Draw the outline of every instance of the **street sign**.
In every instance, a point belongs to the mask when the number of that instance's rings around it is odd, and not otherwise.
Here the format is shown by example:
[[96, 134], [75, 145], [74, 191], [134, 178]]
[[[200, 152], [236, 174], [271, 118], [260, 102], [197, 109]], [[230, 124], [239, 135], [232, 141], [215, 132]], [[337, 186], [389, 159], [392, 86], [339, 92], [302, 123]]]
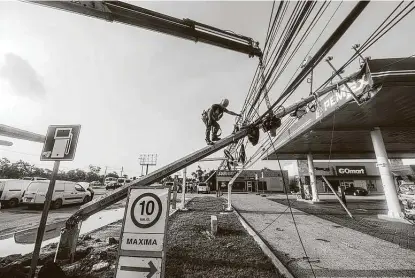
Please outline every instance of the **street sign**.
[[53, 125], [49, 126], [40, 159], [42, 161], [72, 161], [74, 158], [79, 135], [81, 127], [80, 125]]
[[117, 270], [117, 278], [150, 278], [161, 277], [162, 258], [143, 258], [133, 257], [121, 256], [118, 263]]
[[142, 277], [164, 277], [165, 245], [165, 239], [167, 223], [170, 205], [170, 187], [148, 187], [132, 186], [129, 191], [120, 239], [119, 254], [115, 278]]

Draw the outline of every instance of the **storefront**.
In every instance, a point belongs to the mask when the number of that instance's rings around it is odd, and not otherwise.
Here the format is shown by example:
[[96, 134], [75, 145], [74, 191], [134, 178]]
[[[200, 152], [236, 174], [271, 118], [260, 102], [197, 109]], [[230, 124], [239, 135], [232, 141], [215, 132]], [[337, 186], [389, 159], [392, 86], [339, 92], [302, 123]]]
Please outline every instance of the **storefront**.
[[[265, 168], [261, 170], [244, 170], [238, 177], [235, 181], [232, 187], [232, 191], [239, 192], [255, 192], [259, 191], [276, 192], [284, 192], [284, 184], [283, 177], [288, 188], [288, 172], [284, 170], [282, 171], [276, 170], [272, 170]], [[211, 188], [211, 190], [218, 190], [219, 188], [223, 191], [227, 190], [227, 186], [232, 178], [238, 171], [218, 171], [216, 174], [216, 184], [215, 188]]]
[[[352, 187], [361, 187], [366, 189], [370, 192], [379, 193], [384, 193], [379, 172], [376, 163], [368, 162], [333, 162], [329, 164], [328, 162], [314, 162], [317, 191], [320, 193], [331, 192], [330, 188], [326, 185], [321, 176], [324, 175], [336, 191], [339, 186]], [[302, 161], [297, 161], [299, 175], [303, 184], [310, 184], [310, 179], [307, 161], [300, 160]]]

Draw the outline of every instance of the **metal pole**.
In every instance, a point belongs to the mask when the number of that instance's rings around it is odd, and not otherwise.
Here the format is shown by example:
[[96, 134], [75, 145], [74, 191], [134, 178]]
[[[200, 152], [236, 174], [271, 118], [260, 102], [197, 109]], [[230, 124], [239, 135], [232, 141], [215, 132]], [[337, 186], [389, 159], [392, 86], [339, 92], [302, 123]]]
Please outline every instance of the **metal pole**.
[[353, 219], [353, 217], [349, 210], [348, 210], [346, 206], [335, 191], [328, 180], [327, 180], [325, 176], [322, 176], [322, 177], [326, 183], [333, 192], [335, 196], [339, 201], [350, 217]]
[[178, 176], [176, 175], [175, 175], [173, 185], [173, 200], [172, 209], [176, 209], [177, 192], [178, 185], [177, 187], [178, 180]]
[[186, 168], [184, 168], [183, 171], [183, 179], [182, 192], [181, 209], [182, 210], [184, 211], [187, 210], [185, 206], [185, 199], [186, 183]]
[[44, 234], [47, 218], [52, 197], [54, 190], [57, 174], [59, 169], [60, 161], [55, 161], [54, 164], [52, 175], [47, 193], [45, 199], [44, 207], [38, 229], [37, 234], [34, 250], [32, 257], [31, 266], [29, 273], [29, 278], [33, 278], [35, 276], [36, 268], [40, 252], [42, 242]]
[[232, 186], [234, 182], [237, 178], [242, 172], [244, 170], [243, 166], [242, 169], [234, 175], [234, 177], [232, 178], [228, 184], [228, 207], [224, 210], [228, 211], [232, 211], [233, 210], [231, 200], [231, 196]]
[[148, 168], [149, 164], [146, 164], [146, 175], [148, 175]]

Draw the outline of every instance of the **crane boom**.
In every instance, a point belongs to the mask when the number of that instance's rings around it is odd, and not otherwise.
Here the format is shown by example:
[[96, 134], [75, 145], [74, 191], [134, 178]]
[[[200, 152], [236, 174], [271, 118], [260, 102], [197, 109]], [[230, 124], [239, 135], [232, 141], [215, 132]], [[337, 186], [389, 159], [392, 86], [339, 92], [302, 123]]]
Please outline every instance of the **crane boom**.
[[29, 1], [22, 1], [40, 5], [63, 10], [112, 22], [118, 22], [170, 35], [184, 39], [200, 42], [224, 48], [249, 55], [249, 57], [262, 57], [262, 52], [258, 45], [252, 38], [240, 35], [204, 24], [188, 19], [180, 19], [159, 13], [120, 1]]

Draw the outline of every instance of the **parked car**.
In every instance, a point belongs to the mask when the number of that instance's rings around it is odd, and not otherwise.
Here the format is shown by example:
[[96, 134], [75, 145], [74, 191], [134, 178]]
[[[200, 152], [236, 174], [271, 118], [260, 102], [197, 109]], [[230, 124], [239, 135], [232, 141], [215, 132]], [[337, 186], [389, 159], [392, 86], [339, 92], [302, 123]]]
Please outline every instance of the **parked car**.
[[111, 189], [115, 189], [117, 185], [117, 178], [111, 177], [107, 177], [105, 180], [105, 186], [106, 190]]
[[349, 187], [345, 189], [345, 194], [347, 195], [364, 196], [368, 195], [368, 190], [365, 189], [361, 187]]
[[31, 181], [26, 180], [8, 179], [3, 179], [5, 180], [0, 180], [0, 202], [2, 207], [12, 207], [10, 208], [16, 207], [19, 205], [22, 199], [22, 194], [23, 192]]
[[[91, 197], [91, 193], [80, 185], [74, 182], [64, 181], [58, 180], [60, 181], [56, 181], [54, 190], [52, 198], [51, 208], [58, 209], [64, 205], [71, 204], [83, 204], [88, 202], [92, 199]], [[44, 205], [46, 193], [49, 185], [49, 181], [33, 181], [29, 183], [29, 184], [25, 191], [24, 191], [22, 203], [29, 207], [40, 206]]]
[[89, 182], [90, 186], [94, 187], [98, 187], [102, 186], [102, 183], [98, 181], [94, 181], [90, 183]]
[[92, 188], [91, 183], [85, 182], [78, 182], [78, 184], [82, 186], [84, 189], [88, 190], [91, 194], [91, 200], [92, 200], [94, 196], [94, 192]]
[[210, 187], [206, 184], [208, 183], [203, 182], [199, 182], [201, 183], [198, 183], [197, 188], [197, 193], [199, 194], [200, 192], [204, 192], [208, 194], [210, 193]]
[[125, 185], [131, 183], [131, 179], [125, 178], [118, 178], [117, 181], [117, 187], [120, 187]]

